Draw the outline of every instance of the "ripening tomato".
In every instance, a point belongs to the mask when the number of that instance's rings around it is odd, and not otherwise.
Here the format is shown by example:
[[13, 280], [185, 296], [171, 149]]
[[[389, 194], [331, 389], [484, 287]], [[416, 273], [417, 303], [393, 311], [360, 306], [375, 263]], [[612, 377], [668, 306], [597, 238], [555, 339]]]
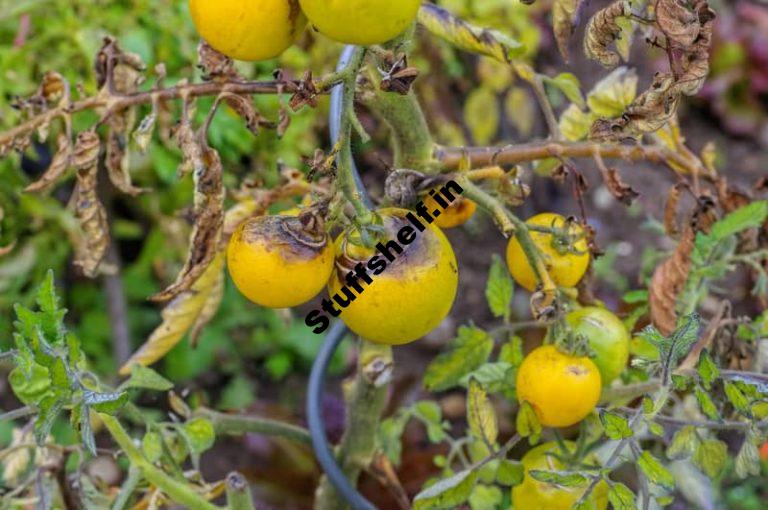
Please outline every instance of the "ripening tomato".
[[306, 26], [306, 18], [301, 10], [297, 0], [190, 0], [190, 11], [195, 27], [202, 38], [214, 49], [234, 59], [249, 61], [265, 60], [277, 57], [293, 44]]
[[759, 450], [759, 454], [762, 461], [768, 461], [768, 442], [764, 442], [761, 446]]
[[[549, 233], [532, 231], [530, 233], [532, 240], [541, 253], [550, 276], [556, 285], [564, 287], [572, 287], [578, 284], [586, 272], [589, 265], [590, 257], [587, 243], [582, 226], [571, 224], [568, 233], [572, 242], [568, 243], [566, 239], [560, 238]], [[538, 283], [534, 271], [527, 258], [518, 239], [514, 237], [509, 240], [506, 254], [508, 267], [515, 281], [523, 287], [530, 291], [534, 291]], [[527, 225], [550, 228], [565, 228], [567, 221], [563, 216], [552, 213], [543, 213], [533, 217], [526, 221]]]
[[475, 214], [477, 207], [476, 203], [469, 199], [459, 197], [444, 209], [429, 195], [424, 195], [423, 200], [424, 204], [429, 212], [440, 211], [440, 214], [434, 220], [434, 224], [443, 229], [447, 229], [457, 227], [464, 224]]
[[319, 31], [331, 39], [347, 44], [366, 45], [380, 44], [389, 41], [404, 32], [414, 21], [421, 4], [421, 0], [300, 0], [301, 7], [313, 26]]
[[565, 318], [575, 334], [583, 335], [588, 340], [590, 348], [594, 353], [593, 360], [600, 371], [602, 382], [605, 386], [618, 377], [627, 365], [629, 354], [629, 335], [622, 321], [615, 315], [604, 308], [596, 307], [584, 307], [570, 312]]
[[[421, 232], [406, 217], [409, 211], [396, 208], [388, 208], [379, 211], [385, 233], [384, 240], [373, 249], [366, 249], [351, 242], [352, 231], [343, 232], [335, 241], [337, 257], [336, 267], [327, 286], [331, 301], [340, 312], [340, 317], [352, 331], [369, 341], [392, 345], [409, 343], [422, 337], [438, 326], [451, 309], [458, 288], [458, 272], [456, 259], [450, 243], [440, 229], [433, 225], [422, 224], [425, 230]], [[395, 248], [396, 243], [402, 252]]]
[[527, 401], [533, 408], [542, 425], [553, 427], [567, 427], [584, 419], [595, 407], [599, 399], [602, 385], [599, 369], [588, 357], [577, 357], [561, 352], [553, 345], [544, 345], [535, 349], [525, 357], [518, 370], [516, 382], [517, 399], [521, 402]]
[[229, 272], [238, 289], [250, 300], [265, 307], [276, 308], [293, 307], [309, 301], [323, 289], [332, 271], [334, 260], [332, 243], [325, 232], [309, 232], [297, 217], [279, 215], [255, 217], [243, 222], [233, 234], [228, 246], [227, 261]]
[[[580, 499], [589, 482], [572, 487], [564, 487], [539, 481], [529, 475], [530, 470], [560, 471], [569, 469], [565, 462], [555, 456], [563, 453], [556, 442], [549, 442], [540, 445], [527, 452], [521, 460], [525, 473], [523, 483], [512, 488], [512, 496], [513, 508], [517, 510], [571, 510], [572, 506]], [[600, 481], [587, 499], [588, 508], [596, 510], [606, 510], [608, 503], [608, 486], [605, 481]], [[597, 465], [597, 458], [591, 455], [581, 461], [586, 464]], [[575, 444], [570, 441], [564, 441], [565, 445], [572, 453], [575, 449]]]

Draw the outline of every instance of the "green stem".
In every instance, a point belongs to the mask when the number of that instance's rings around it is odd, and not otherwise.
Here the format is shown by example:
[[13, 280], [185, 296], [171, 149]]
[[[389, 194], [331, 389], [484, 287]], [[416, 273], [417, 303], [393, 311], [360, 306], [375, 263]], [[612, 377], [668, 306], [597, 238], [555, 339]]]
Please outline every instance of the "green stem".
[[429, 130], [426, 119], [414, 93], [410, 92], [404, 96], [394, 93], [381, 91], [377, 86], [364, 100], [366, 106], [390, 128], [394, 154], [394, 168], [404, 168], [416, 170], [427, 173], [437, 173], [434, 157], [434, 143]]
[[232, 472], [226, 477], [226, 489], [227, 501], [229, 510], [255, 510], [250, 488], [246, 479], [240, 473]]
[[218, 510], [218, 507], [208, 502], [189, 485], [172, 478], [149, 462], [143, 455], [121, 424], [115, 417], [101, 413], [97, 413], [115, 441], [125, 453], [132, 465], [138, 468], [146, 480], [160, 489], [176, 502], [193, 510]]
[[347, 67], [340, 72], [344, 73], [343, 83], [344, 91], [341, 108], [342, 108], [340, 128], [339, 150], [337, 174], [337, 185], [344, 195], [354, 208], [357, 216], [357, 221], [361, 224], [369, 224], [372, 220], [372, 214], [365, 204], [361, 192], [358, 188], [352, 172], [353, 163], [351, 147], [351, 140], [353, 121], [357, 76], [363, 64], [366, 52], [365, 48], [358, 48], [354, 53]]
[[125, 507], [136, 488], [142, 477], [141, 472], [138, 467], [132, 465], [129, 469], [127, 478], [125, 479], [113, 504], [110, 510], [121, 510]]
[[[392, 364], [392, 347], [374, 344], [361, 339], [359, 361], [356, 376], [347, 393], [347, 414], [344, 434], [336, 450], [339, 465], [352, 485], [356, 484], [362, 470], [370, 464], [375, 453], [376, 437], [381, 415], [385, 407], [388, 384], [391, 376]], [[314, 510], [340, 510], [348, 507], [332, 486], [328, 478], [324, 476], [317, 490]]]
[[217, 434], [238, 435], [246, 433], [253, 433], [261, 435], [281, 437], [307, 445], [311, 445], [311, 439], [309, 433], [305, 428], [275, 420], [238, 414], [233, 415], [222, 413], [206, 408], [195, 410], [194, 414], [206, 418], [212, 422]]

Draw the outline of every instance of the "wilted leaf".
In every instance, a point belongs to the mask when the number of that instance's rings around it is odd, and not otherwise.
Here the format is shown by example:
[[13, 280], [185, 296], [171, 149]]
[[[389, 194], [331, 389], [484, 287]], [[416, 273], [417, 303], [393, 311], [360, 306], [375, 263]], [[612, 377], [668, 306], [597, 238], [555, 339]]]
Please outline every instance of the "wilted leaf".
[[522, 44], [506, 35], [499, 32], [474, 26], [454, 16], [447, 11], [433, 4], [425, 3], [420, 9], [418, 15], [418, 22], [433, 34], [447, 41], [453, 45], [463, 50], [491, 57], [499, 61], [508, 63], [514, 58], [523, 54], [524, 48]]
[[77, 170], [77, 183], [74, 194], [75, 211], [83, 233], [83, 239], [78, 242], [75, 247], [75, 264], [81, 267], [84, 274], [91, 278], [96, 277], [110, 242], [109, 227], [105, 209], [97, 194], [97, 166], [100, 144], [98, 136], [92, 131], [87, 131], [79, 134], [74, 151], [73, 163]]
[[618, 22], [618, 20], [631, 14], [631, 6], [628, 1], [620, 0], [598, 11], [588, 22], [584, 39], [584, 49], [587, 57], [600, 63], [607, 67], [615, 67], [619, 62], [619, 54], [609, 48], [615, 41], [622, 37], [622, 27]]
[[196, 168], [193, 175], [195, 184], [194, 209], [195, 221], [190, 238], [190, 245], [187, 259], [175, 282], [169, 286], [163, 291], [150, 298], [155, 301], [167, 301], [190, 289], [198, 278], [205, 272], [218, 252], [224, 223], [224, 192], [221, 160], [217, 152], [213, 149], [205, 147], [202, 154], [202, 167]]
[[131, 368], [131, 373], [130, 378], [120, 387], [124, 389], [133, 388], [149, 389], [159, 391], [166, 391], [173, 388], [173, 383], [162, 376], [152, 369], [139, 364], [134, 364]]
[[473, 436], [484, 441], [489, 448], [495, 443], [498, 436], [498, 426], [495, 412], [486, 392], [477, 380], [471, 378], [469, 384], [469, 388], [467, 402], [467, 419], [470, 431]]
[[98, 412], [106, 414], [113, 415], [119, 411], [128, 400], [128, 394], [125, 392], [97, 392], [86, 390], [83, 394], [83, 402]]
[[751, 434], [747, 434], [740, 450], [736, 457], [735, 464], [735, 469], [737, 476], [743, 479], [752, 476], [758, 476], [760, 473], [760, 459], [758, 449], [754, 442]]
[[578, 10], [583, 0], [554, 0], [552, 7], [552, 20], [554, 33], [558, 48], [565, 61], [569, 62], [569, 43], [574, 31]]
[[69, 140], [66, 135], [62, 133], [58, 136], [56, 153], [54, 155], [49, 166], [42, 176], [36, 181], [25, 188], [25, 192], [38, 192], [46, 190], [60, 178], [61, 178], [70, 166], [72, 151], [72, 147]]
[[494, 341], [487, 332], [473, 327], [463, 326], [459, 328], [457, 338], [452, 341], [450, 350], [437, 356], [428, 366], [423, 380], [425, 388], [431, 391], [441, 391], [455, 386], [464, 375], [474, 370], [486, 362], [493, 348]]
[[134, 364], [149, 365], [160, 359], [176, 345], [183, 338], [185, 334], [199, 324], [200, 319], [222, 278], [225, 255], [221, 251], [213, 260], [203, 273], [200, 278], [195, 281], [191, 288], [173, 299], [162, 311], [163, 322], [153, 331], [145, 343], [120, 369], [120, 375], [129, 375]]

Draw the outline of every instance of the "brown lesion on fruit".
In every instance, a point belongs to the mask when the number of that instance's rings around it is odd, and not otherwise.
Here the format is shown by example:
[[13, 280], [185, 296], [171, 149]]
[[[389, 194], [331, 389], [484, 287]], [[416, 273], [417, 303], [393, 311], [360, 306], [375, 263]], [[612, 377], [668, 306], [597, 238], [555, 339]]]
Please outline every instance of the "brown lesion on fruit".
[[318, 255], [327, 245], [329, 240], [327, 234], [309, 231], [305, 228], [299, 217], [275, 216], [267, 216], [249, 220], [243, 225], [242, 229], [235, 234], [247, 245], [260, 246], [269, 251], [278, 251], [283, 259], [289, 262], [297, 262], [315, 259]]
[[577, 365], [570, 365], [566, 367], [566, 373], [570, 375], [580, 376], [584, 376], [588, 374], [589, 370], [583, 366]]

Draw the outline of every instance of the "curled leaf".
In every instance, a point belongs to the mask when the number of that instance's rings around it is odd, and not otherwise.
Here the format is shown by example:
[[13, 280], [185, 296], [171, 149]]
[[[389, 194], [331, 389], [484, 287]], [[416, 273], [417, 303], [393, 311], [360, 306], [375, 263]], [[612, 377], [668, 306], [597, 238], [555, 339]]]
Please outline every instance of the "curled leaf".
[[508, 63], [515, 57], [521, 55], [524, 49], [522, 44], [508, 36], [497, 31], [481, 28], [470, 24], [456, 17], [447, 11], [433, 4], [425, 3], [420, 9], [418, 15], [418, 21], [431, 33], [449, 42], [460, 49], [470, 52], [491, 57], [501, 62]]
[[620, 18], [625, 18], [631, 14], [631, 7], [629, 2], [625, 0], [620, 0], [600, 10], [592, 17], [588, 23], [584, 40], [584, 50], [587, 57], [600, 63], [606, 67], [612, 68], [618, 65], [620, 57], [618, 53], [608, 48], [622, 35], [622, 27], [618, 22]]
[[99, 274], [99, 267], [106, 253], [109, 243], [109, 228], [106, 211], [97, 194], [97, 166], [100, 142], [94, 131], [87, 131], [79, 134], [74, 151], [73, 162], [77, 170], [77, 183], [73, 198], [76, 216], [79, 221], [83, 236], [75, 246], [75, 265], [80, 266], [84, 274], [92, 279]]
[[566, 62], [569, 62], [569, 51], [568, 46], [570, 39], [573, 34], [581, 5], [583, 4], [583, 0], [555, 0], [552, 7], [553, 26], [555, 38], [560, 52]]
[[220, 158], [216, 150], [206, 147], [201, 149], [201, 158], [199, 162], [202, 166], [196, 168], [193, 175], [195, 186], [194, 208], [195, 220], [190, 240], [189, 252], [184, 266], [177, 277], [176, 281], [163, 291], [151, 297], [152, 301], [166, 301], [171, 299], [190, 288], [195, 281], [200, 277], [216, 255], [221, 237], [224, 221], [224, 191], [222, 179], [222, 166]]
[[55, 183], [58, 179], [62, 177], [69, 167], [72, 155], [72, 147], [69, 140], [66, 135], [62, 133], [58, 138], [58, 145], [57, 150], [52, 159], [51, 163], [48, 168], [40, 178], [25, 188], [25, 192], [38, 192], [46, 190]]

